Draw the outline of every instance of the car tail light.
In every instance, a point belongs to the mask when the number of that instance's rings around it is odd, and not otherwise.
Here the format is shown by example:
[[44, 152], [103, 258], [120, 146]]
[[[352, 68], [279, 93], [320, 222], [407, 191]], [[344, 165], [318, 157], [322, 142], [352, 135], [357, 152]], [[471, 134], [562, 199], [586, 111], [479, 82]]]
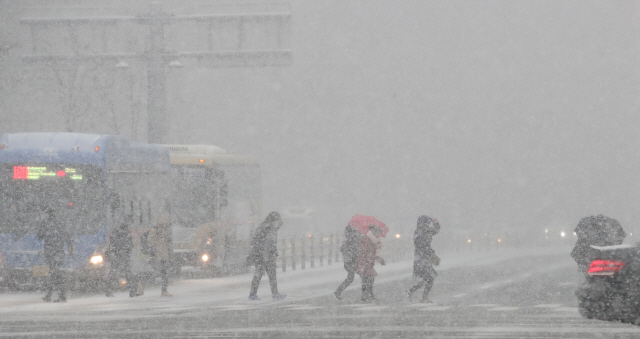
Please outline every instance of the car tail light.
[[625, 266], [624, 262], [617, 261], [603, 260], [595, 260], [591, 262], [591, 263], [587, 273], [590, 276], [610, 276], [616, 273]]

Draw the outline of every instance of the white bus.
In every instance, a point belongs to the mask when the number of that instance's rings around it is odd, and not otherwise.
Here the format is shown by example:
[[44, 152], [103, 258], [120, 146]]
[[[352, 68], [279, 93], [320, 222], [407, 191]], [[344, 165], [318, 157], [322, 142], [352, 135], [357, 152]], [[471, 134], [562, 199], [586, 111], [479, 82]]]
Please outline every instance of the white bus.
[[313, 216], [313, 209], [306, 207], [290, 207], [282, 210], [283, 227], [278, 232], [279, 238], [297, 238], [302, 236], [307, 237], [314, 235], [318, 235], [322, 233], [322, 230], [318, 229], [318, 225]]
[[171, 185], [173, 213], [173, 244], [175, 261], [183, 272], [196, 272], [219, 274], [226, 274], [246, 271], [245, 263], [252, 233], [260, 222], [262, 198], [260, 168], [257, 159], [246, 156], [229, 155], [224, 149], [210, 145], [165, 145], [169, 148], [172, 171]]

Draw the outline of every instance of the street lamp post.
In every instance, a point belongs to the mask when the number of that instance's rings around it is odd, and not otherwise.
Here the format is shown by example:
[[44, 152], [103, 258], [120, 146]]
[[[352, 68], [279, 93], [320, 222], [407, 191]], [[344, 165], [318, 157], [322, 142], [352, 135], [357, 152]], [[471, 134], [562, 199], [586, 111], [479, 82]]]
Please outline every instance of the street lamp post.
[[167, 115], [166, 106], [165, 78], [164, 67], [164, 61], [162, 57], [164, 50], [163, 44], [164, 40], [164, 31], [163, 24], [167, 17], [161, 10], [160, 4], [156, 3], [151, 3], [150, 12], [148, 18], [148, 23], [150, 30], [149, 43], [149, 49], [146, 62], [147, 66], [148, 88], [148, 141], [151, 143], [165, 143], [167, 140], [169, 120]]

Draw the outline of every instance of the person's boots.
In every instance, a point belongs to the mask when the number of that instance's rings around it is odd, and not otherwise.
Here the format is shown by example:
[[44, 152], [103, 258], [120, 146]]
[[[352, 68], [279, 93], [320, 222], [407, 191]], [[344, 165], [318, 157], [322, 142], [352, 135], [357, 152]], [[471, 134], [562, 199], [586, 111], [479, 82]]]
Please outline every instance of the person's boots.
[[273, 294], [272, 297], [275, 300], [281, 300], [285, 298], [286, 298], [287, 295], [285, 294], [275, 293], [277, 294]]
[[138, 282], [138, 284], [136, 296], [140, 296], [144, 295], [144, 286], [142, 282]]
[[172, 297], [172, 295], [166, 290], [165, 290], [161, 292], [161, 296], [164, 297]]
[[46, 295], [43, 298], [42, 297], [43, 301], [47, 302], [51, 302], [52, 292], [52, 290], [48, 290]]
[[334, 298], [338, 300], [342, 300], [343, 299], [341, 295], [342, 294], [340, 294], [336, 291], [337, 292], [333, 292], [333, 294]]
[[64, 290], [63, 292], [62, 290], [59, 294], [58, 300], [57, 298], [54, 302], [61, 302], [63, 303], [67, 301], [65, 294]]

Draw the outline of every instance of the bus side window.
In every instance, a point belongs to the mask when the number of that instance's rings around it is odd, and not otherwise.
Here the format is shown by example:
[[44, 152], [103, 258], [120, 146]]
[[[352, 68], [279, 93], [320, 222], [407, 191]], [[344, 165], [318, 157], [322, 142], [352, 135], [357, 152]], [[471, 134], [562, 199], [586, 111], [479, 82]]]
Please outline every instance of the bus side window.
[[147, 200], [147, 211], [148, 219], [147, 219], [150, 226], [153, 226], [152, 220], [151, 207], [151, 201], [149, 200]]
[[138, 202], [139, 210], [138, 208], [139, 218], [139, 225], [144, 225], [143, 220], [144, 213], [143, 212], [143, 202], [144, 201], [140, 200]]

